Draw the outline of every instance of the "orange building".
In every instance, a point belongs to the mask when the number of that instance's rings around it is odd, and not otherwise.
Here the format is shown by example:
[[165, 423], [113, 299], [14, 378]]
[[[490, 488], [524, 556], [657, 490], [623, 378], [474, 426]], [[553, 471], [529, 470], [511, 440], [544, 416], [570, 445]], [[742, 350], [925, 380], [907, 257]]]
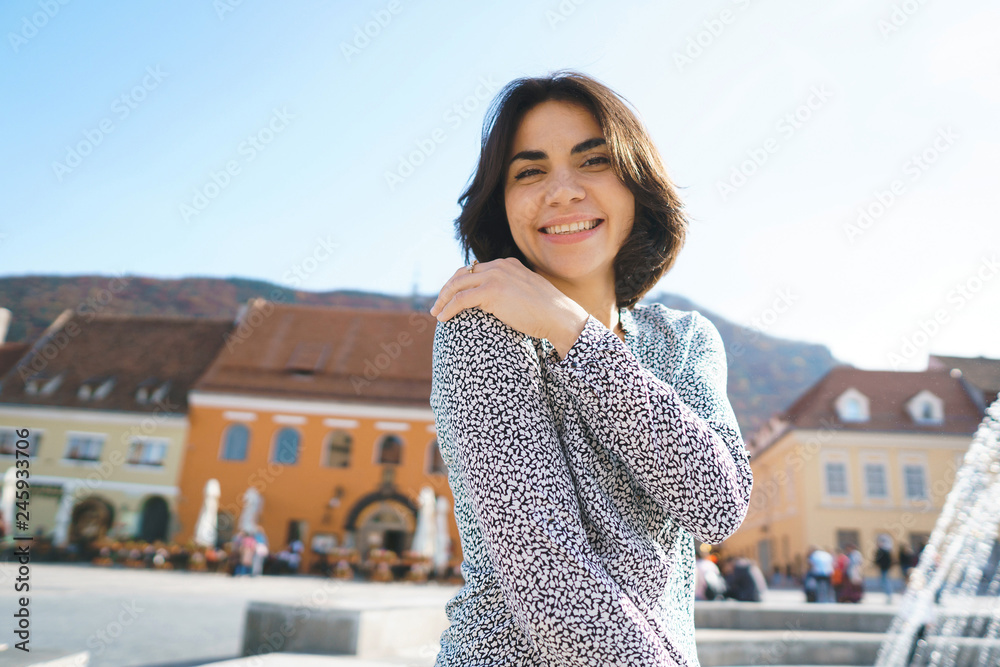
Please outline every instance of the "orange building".
[[[288, 305], [256, 299], [247, 305], [221, 351], [190, 393], [190, 431], [180, 482], [179, 514], [181, 539], [192, 539], [208, 479], [219, 481], [219, 543], [227, 541], [236, 528], [246, 491], [253, 486], [264, 500], [259, 520], [274, 553], [298, 536], [306, 546], [304, 564], [312, 563], [312, 554], [337, 546], [355, 547], [363, 556], [372, 547], [383, 547], [400, 553], [409, 548], [415, 529], [419, 492], [426, 485], [453, 504], [444, 464], [437, 447], [433, 414], [429, 406], [433, 341], [436, 319], [426, 312]], [[460, 546], [452, 512], [448, 512], [453, 556], [460, 557]]]

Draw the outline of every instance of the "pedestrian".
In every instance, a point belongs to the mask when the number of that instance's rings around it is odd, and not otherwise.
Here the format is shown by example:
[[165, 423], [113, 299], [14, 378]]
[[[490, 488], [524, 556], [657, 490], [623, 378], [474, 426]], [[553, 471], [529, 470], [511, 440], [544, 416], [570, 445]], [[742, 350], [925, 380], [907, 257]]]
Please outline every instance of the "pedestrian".
[[901, 541], [898, 554], [898, 562], [901, 573], [903, 579], [904, 585], [908, 585], [912, 569], [917, 565], [917, 558], [909, 544]]
[[723, 598], [727, 590], [727, 584], [718, 567], [713, 560], [706, 556], [698, 549], [695, 554], [696, 558], [695, 569], [695, 600], [713, 600]]
[[863, 596], [863, 574], [864, 560], [860, 552], [854, 544], [848, 544], [838, 556], [836, 562], [836, 568], [840, 574], [840, 583], [837, 589], [837, 602], [848, 603], [859, 603]]
[[544, 77], [516, 79], [500, 91], [486, 119], [478, 165], [462, 197], [455, 229], [468, 261], [444, 284], [430, 313], [439, 319], [434, 340], [431, 401], [441, 453], [448, 468], [466, 570], [475, 573], [448, 604], [449, 627], [442, 633], [437, 667], [477, 664], [598, 664], [659, 665], [697, 663], [693, 617], [695, 539], [716, 545], [737, 530], [748, 509], [752, 480], [747, 451], [726, 392], [726, 352], [717, 328], [701, 313], [637, 303], [673, 265], [687, 233], [683, 207], [647, 130], [627, 102], [603, 84], [584, 74], [561, 72]]
[[893, 564], [892, 550], [893, 546], [892, 538], [888, 535], [884, 533], [877, 538], [877, 548], [874, 557], [874, 561], [880, 572], [880, 582], [881, 588], [886, 596], [886, 604], [892, 604], [892, 585], [889, 574]]
[[256, 552], [257, 541], [253, 535], [243, 533], [239, 543], [239, 564], [236, 571], [236, 575], [252, 575], [252, 571]]
[[832, 555], [826, 551], [813, 546], [809, 548], [808, 558], [809, 568], [806, 579], [807, 598], [808, 600], [808, 582], [810, 578], [815, 584], [815, 602], [820, 603], [833, 603], [835, 599], [831, 581], [834, 571], [834, 560]]
[[752, 561], [745, 557], [737, 557], [731, 561], [726, 578], [726, 597], [745, 602], [759, 602], [767, 588], [766, 582], [760, 568]]
[[258, 526], [253, 537], [255, 543], [252, 562], [252, 576], [259, 576], [263, 574], [265, 563], [269, 554], [268, 541], [266, 536], [262, 528]]

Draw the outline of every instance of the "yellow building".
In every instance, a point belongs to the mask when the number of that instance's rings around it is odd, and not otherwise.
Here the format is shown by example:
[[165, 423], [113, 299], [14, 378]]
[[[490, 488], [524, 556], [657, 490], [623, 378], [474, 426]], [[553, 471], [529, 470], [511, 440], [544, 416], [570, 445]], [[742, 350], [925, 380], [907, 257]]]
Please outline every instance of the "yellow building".
[[178, 482], [188, 430], [187, 392], [218, 352], [232, 326], [231, 321], [200, 318], [110, 316], [65, 311], [0, 379], [0, 471], [14, 465], [17, 434], [27, 429], [30, 446], [30, 509], [28, 527], [16, 532], [50, 536], [57, 545], [83, 544], [104, 536], [152, 540], [170, 539], [175, 531]]
[[748, 441], [754, 478], [750, 509], [742, 527], [720, 547], [729, 555], [742, 555], [757, 561], [764, 572], [802, 577], [806, 568], [807, 550], [811, 545], [831, 551], [856, 543], [869, 564], [868, 577], [879, 573], [871, 562], [880, 533], [891, 535], [897, 548], [907, 542], [916, 552], [929, 538], [964, 455], [983, 414], [978, 393], [957, 371], [937, 370], [917, 372], [869, 371], [837, 366]]

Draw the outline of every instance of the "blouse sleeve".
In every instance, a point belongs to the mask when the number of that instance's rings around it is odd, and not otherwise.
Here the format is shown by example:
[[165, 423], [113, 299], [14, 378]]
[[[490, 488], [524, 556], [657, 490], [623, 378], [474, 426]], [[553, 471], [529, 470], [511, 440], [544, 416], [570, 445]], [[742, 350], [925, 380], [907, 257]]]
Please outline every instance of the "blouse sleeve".
[[545, 360], [547, 368], [564, 381], [576, 398], [584, 420], [598, 438], [616, 453], [649, 496], [676, 522], [704, 543], [720, 543], [737, 530], [747, 513], [752, 484], [750, 461], [726, 392], [727, 368], [722, 338], [711, 321], [695, 311], [686, 359], [675, 375], [674, 387], [645, 370], [616, 334], [590, 315], [580, 336], [561, 361], [553, 351]]
[[448, 447], [478, 521], [489, 557], [508, 605], [518, 626], [552, 665], [677, 665], [648, 619], [603, 568], [586, 537], [574, 488], [544, 391], [537, 354], [522, 343], [526, 337], [483, 310], [472, 307], [437, 325], [434, 342], [431, 403], [442, 448]]

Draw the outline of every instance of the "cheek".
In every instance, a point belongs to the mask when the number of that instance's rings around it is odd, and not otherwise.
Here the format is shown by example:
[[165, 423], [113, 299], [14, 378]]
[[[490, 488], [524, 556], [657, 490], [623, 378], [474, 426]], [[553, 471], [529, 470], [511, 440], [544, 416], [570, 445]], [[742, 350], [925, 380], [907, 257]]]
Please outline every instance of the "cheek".
[[507, 216], [513, 233], [526, 227], [533, 227], [533, 224], [537, 217], [539, 210], [539, 205], [534, 199], [521, 195], [514, 194], [505, 196], [505, 204]]

